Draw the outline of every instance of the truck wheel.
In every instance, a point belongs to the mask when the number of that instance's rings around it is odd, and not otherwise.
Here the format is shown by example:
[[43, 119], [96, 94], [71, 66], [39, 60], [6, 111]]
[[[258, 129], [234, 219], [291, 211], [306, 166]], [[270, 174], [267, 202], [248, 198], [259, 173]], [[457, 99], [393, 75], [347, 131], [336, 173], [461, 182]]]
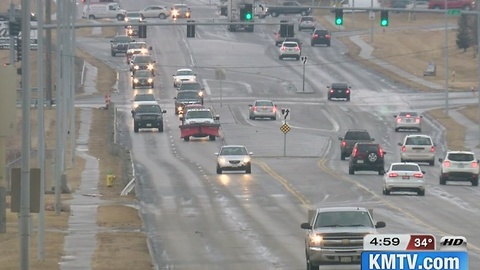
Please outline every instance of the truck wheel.
[[154, 88], [154, 83], [152, 83], [150, 87], [153, 88]]
[[163, 132], [164, 130], [164, 128], [163, 123], [159, 126], [158, 130], [159, 132]]
[[139, 127], [138, 126], [134, 126], [134, 132], [137, 133], [139, 132]]
[[341, 154], [341, 160], [345, 160], [346, 156], [342, 153]]
[[319, 266], [315, 266], [311, 264], [310, 260], [308, 260], [306, 261], [307, 265], [307, 270], [319, 270]]
[[442, 185], [446, 185], [447, 179], [448, 178], [444, 177], [441, 173], [439, 180], [439, 184]]
[[216, 137], [211, 135], [209, 137], [210, 142], [211, 141], [215, 141], [216, 139]]
[[185, 136], [187, 137], [184, 137], [184, 141], [189, 141], [189, 136]]
[[349, 167], [349, 173], [350, 175], [354, 175], [355, 173], [355, 171], [353, 167]]
[[111, 56], [115, 57], [116, 55], [116, 54], [113, 50], [111, 53]]
[[477, 176], [476, 178], [474, 178], [471, 182], [472, 186], [478, 186], [478, 182], [479, 180]]
[[116, 17], [118, 21], [124, 21], [124, 17], [125, 19], [124, 15], [120, 14], [119, 13]]
[[425, 190], [418, 190], [417, 193], [418, 196], [425, 196]]

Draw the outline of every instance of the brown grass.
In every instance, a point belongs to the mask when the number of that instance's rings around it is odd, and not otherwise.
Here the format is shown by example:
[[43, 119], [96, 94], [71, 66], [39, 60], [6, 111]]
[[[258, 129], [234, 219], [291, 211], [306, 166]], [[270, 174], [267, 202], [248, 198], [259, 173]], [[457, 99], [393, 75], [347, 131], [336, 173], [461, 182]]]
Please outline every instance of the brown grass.
[[437, 120], [441, 125], [445, 127], [446, 131], [446, 137], [447, 145], [448, 149], [453, 150], [470, 150], [465, 147], [464, 143], [465, 139], [465, 133], [466, 127], [458, 123], [452, 118], [446, 115], [444, 109], [435, 109], [427, 112], [430, 116]]
[[97, 224], [101, 227], [110, 227], [120, 229], [135, 229], [140, 230], [142, 227], [142, 222], [138, 215], [138, 211], [134, 208], [128, 206], [120, 205], [102, 205], [104, 206], [99, 206], [97, 211], [98, 215]]
[[475, 105], [470, 105], [466, 107], [459, 110], [459, 112], [463, 114], [474, 123], [479, 123], [478, 106], [478, 104], [473, 104]]

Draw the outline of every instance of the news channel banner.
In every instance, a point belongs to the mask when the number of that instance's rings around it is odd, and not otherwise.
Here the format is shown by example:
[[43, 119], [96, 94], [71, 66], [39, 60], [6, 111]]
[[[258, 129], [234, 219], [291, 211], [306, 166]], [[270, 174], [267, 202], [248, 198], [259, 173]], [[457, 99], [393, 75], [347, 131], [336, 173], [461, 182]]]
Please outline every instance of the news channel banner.
[[361, 256], [361, 270], [468, 270], [468, 264], [467, 241], [465, 237], [461, 236], [446, 236], [442, 237], [438, 247], [435, 236], [428, 234], [371, 234], [364, 237], [364, 250]]

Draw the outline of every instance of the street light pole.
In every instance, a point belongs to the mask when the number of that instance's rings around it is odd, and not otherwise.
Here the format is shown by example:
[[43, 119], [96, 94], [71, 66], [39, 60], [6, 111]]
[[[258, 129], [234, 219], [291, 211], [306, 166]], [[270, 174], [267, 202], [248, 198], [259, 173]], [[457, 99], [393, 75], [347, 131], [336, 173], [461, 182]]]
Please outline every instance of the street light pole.
[[449, 74], [448, 69], [449, 65], [448, 38], [448, 14], [447, 1], [449, 0], [444, 0], [445, 20], [445, 113], [448, 117], [449, 113], [449, 100], [448, 102], [449, 94]]
[[480, 131], [480, 4], [476, 4], [477, 8], [477, 55], [477, 65], [478, 63], [477, 69], [477, 73], [478, 73], [477, 77], [478, 83], [477, 87], [478, 103], [479, 101], [478, 110], [478, 118], [479, 124], [478, 122], [479, 128]]
[[308, 59], [308, 57], [306, 56], [301, 56], [301, 59], [303, 63], [303, 72], [302, 87], [302, 92], [305, 92], [305, 71], [306, 63]]

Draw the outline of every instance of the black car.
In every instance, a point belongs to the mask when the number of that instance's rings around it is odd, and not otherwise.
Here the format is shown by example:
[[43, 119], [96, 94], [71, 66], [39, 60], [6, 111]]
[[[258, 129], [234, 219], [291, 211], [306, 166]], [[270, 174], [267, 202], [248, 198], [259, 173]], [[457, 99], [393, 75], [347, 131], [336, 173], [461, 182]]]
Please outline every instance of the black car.
[[348, 84], [344, 83], [332, 83], [332, 85], [331, 86], [327, 86], [328, 90], [328, 94], [327, 95], [328, 100], [332, 100], [332, 98], [339, 99], [345, 99], [350, 102], [351, 88]]
[[330, 47], [331, 43], [331, 37], [330, 33], [326, 30], [315, 29], [313, 33], [311, 39], [311, 46], [314, 46], [318, 44], [323, 44], [329, 47]]
[[136, 55], [133, 61], [132, 69], [132, 73], [135, 74], [136, 71], [141, 70], [149, 70], [153, 76], [155, 73], [155, 65], [156, 61], [152, 59], [153, 58], [149, 55]]
[[203, 88], [200, 83], [196, 82], [182, 82], [178, 88], [179, 91], [190, 90], [203, 91]]
[[116, 56], [116, 54], [121, 53], [123, 54], [127, 52], [128, 46], [131, 43], [129, 42], [134, 42], [130, 36], [124, 35], [117, 35], [110, 41], [111, 45], [111, 56]]
[[179, 113], [184, 111], [185, 105], [192, 104], [199, 104], [203, 105], [204, 101], [203, 96], [203, 91], [191, 90], [184, 90], [182, 91], [178, 91], [176, 97], [174, 97], [175, 101], [175, 114], [178, 115]]
[[134, 89], [138, 87], [145, 87], [154, 88], [154, 77], [149, 70], [140, 70], [132, 74], [132, 88]]
[[385, 164], [384, 157], [385, 153], [379, 143], [365, 142], [360, 143], [356, 143], [350, 156], [349, 163], [349, 174], [351, 175], [355, 174], [355, 171], [377, 171], [379, 175], [385, 175]]
[[166, 113], [166, 110], [162, 110], [158, 104], [141, 104], [135, 108], [134, 113], [134, 132], [137, 133], [140, 129], [145, 128], [157, 128], [159, 132], [163, 132], [164, 128], [163, 123], [163, 114]]

